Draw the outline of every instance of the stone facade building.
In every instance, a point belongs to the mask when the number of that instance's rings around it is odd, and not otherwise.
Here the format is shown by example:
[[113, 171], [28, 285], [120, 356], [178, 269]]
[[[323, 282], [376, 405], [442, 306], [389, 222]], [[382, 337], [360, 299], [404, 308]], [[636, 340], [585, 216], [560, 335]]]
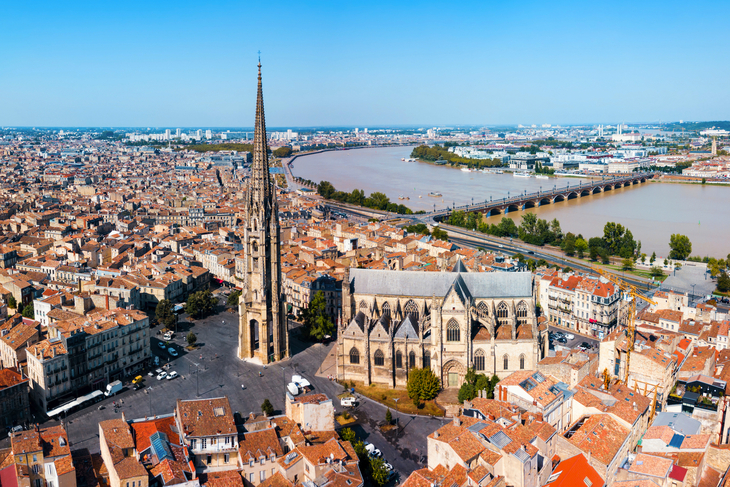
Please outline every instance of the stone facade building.
[[470, 273], [459, 260], [451, 272], [432, 272], [350, 269], [343, 280], [343, 318], [338, 338], [338, 375], [340, 379], [386, 384], [392, 387], [406, 385], [409, 368], [430, 367], [441, 380], [443, 387], [460, 387], [468, 367], [474, 367], [477, 372], [504, 377], [518, 370], [532, 370], [547, 352], [547, 329], [537, 323], [532, 275], [524, 272], [512, 273], [493, 272], [483, 273]]

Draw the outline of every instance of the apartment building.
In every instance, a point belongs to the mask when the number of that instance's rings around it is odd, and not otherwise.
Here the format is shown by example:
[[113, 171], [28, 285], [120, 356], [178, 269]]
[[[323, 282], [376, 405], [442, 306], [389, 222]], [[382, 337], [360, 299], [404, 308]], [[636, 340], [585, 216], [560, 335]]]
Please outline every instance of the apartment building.
[[224, 467], [237, 468], [238, 435], [232, 411], [227, 397], [197, 400], [178, 400], [174, 413], [177, 427], [181, 437], [181, 443], [188, 448], [192, 456], [195, 467], [199, 473]]
[[20, 425], [25, 425], [31, 420], [29, 404], [29, 379], [23, 375], [19, 368], [2, 368], [0, 371], [0, 427], [9, 428]]
[[77, 487], [76, 474], [71, 455], [67, 433], [62, 425], [45, 428], [41, 428], [37, 426], [33, 429], [13, 433], [10, 437], [12, 454], [10, 461], [14, 463], [15, 477], [15, 482], [18, 487]]

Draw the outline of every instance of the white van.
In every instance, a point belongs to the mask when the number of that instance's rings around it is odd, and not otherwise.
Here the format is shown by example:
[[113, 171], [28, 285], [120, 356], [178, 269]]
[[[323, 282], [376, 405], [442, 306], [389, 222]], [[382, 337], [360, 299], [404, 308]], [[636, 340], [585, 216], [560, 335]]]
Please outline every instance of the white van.
[[345, 397], [341, 399], [341, 406], [346, 407], [355, 407], [359, 404], [355, 397]]
[[300, 392], [299, 388], [296, 384], [292, 382], [287, 385], [287, 391], [294, 396], [298, 395]]

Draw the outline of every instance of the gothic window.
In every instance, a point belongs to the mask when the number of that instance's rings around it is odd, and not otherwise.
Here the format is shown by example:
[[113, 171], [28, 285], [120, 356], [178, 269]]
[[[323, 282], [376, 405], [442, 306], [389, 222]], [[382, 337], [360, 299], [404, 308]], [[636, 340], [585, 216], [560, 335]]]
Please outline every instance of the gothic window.
[[506, 303], [502, 302], [498, 305], [496, 312], [497, 314], [497, 318], [500, 325], [506, 324], [509, 313]]
[[385, 302], [382, 307], [382, 315], [390, 317], [390, 306], [388, 302]]
[[374, 355], [374, 365], [377, 366], [384, 366], [384, 356], [382, 352], [383, 351], [377, 350]]
[[353, 364], [359, 364], [360, 359], [360, 355], [358, 350], [354, 347], [350, 350], [349, 356], [350, 354], [350, 363]]
[[519, 358], [519, 360], [520, 370], [524, 370], [525, 366], [525, 355], [523, 354], [521, 354]]
[[518, 324], [523, 324], [527, 323], [528, 309], [527, 305], [523, 300], [517, 305], [516, 315]]
[[483, 300], [478, 306], [478, 313], [479, 317], [483, 319], [488, 317], [488, 305]]
[[505, 354], [503, 357], [503, 370], [508, 370], [509, 368], [509, 359], [508, 355]]
[[258, 245], [256, 241], [253, 241], [252, 244], [252, 250], [253, 252], [257, 252], [258, 250]]
[[448, 322], [447, 329], [447, 342], [460, 342], [460, 328], [458, 323], [453, 319]]
[[423, 356], [423, 368], [430, 368], [430, 364], [431, 360], [430, 361], [430, 356], [427, 351]]
[[476, 371], [484, 371], [485, 369], [485, 359], [484, 350], [480, 349], [476, 351], [474, 361], [474, 366]]
[[415, 352], [411, 351], [409, 354], [409, 368], [415, 368], [416, 366], [416, 356]]
[[402, 368], [402, 354], [399, 350], [398, 352], [397, 350], [395, 360], [396, 358], [396, 368]]
[[406, 304], [404, 308], [405, 314], [406, 316], [410, 316], [413, 321], [418, 321], [419, 315], [418, 307], [413, 300], [409, 300]]

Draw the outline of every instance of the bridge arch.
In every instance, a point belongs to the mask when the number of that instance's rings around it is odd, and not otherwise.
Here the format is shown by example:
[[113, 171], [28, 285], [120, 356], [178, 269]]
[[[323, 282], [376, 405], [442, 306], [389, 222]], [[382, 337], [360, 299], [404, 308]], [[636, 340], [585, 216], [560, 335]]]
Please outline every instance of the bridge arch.
[[509, 212], [518, 211], [521, 209], [519, 205], [517, 204], [512, 204], [508, 205], [507, 209], [505, 212], [505, 213]]
[[588, 196], [592, 194], [592, 190], [590, 189], [583, 189], [580, 194], [581, 197], [586, 196]]
[[601, 193], [603, 191], [603, 187], [599, 186], [593, 188], [592, 193], [593, 194]]
[[539, 206], [551, 204], [552, 202], [553, 201], [549, 198], [543, 198], [539, 200]]
[[563, 201], [566, 199], [564, 195], [562, 194], [557, 194], [553, 199], [553, 203], [560, 202], [558, 201]]
[[522, 209], [533, 208], [537, 206], [539, 206], [539, 202], [536, 200], [527, 200], [529, 201], [525, 201], [525, 202]]
[[566, 199], [568, 200], [572, 199], [576, 199], [579, 196], [577, 192], [574, 191], [569, 193]]
[[488, 217], [491, 216], [499, 215], [503, 212], [498, 208], [493, 208], [489, 210], [484, 214]]

